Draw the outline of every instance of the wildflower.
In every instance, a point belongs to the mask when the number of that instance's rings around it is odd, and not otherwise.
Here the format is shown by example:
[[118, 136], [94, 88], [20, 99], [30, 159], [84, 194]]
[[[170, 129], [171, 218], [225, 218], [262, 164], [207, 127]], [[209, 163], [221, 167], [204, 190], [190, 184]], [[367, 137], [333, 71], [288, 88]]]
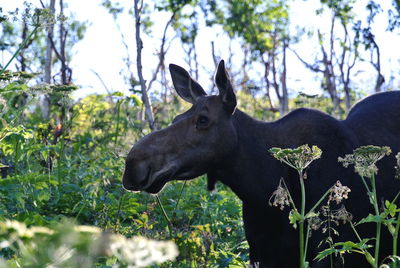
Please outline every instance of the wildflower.
[[[277, 188], [272, 194], [268, 202], [270, 206], [280, 207], [281, 210], [283, 210], [285, 206], [289, 206], [289, 195], [287, 189], [282, 186], [283, 178], [282, 178], [279, 183], [278, 187]], [[273, 199], [273, 201], [271, 204], [271, 199]]]
[[178, 250], [175, 244], [171, 241], [159, 241], [149, 240], [143, 237], [126, 238], [122, 236], [115, 236], [113, 240], [110, 244], [110, 249], [114, 256], [128, 264], [128, 267], [145, 267], [150, 265], [154, 263], [160, 263], [164, 262], [168, 260], [174, 260], [178, 254]]
[[353, 154], [347, 154], [344, 158], [340, 157], [338, 159], [339, 162], [342, 162], [343, 166], [347, 168], [350, 164], [354, 164], [355, 172], [359, 174], [360, 176], [365, 177], [371, 177], [377, 174], [378, 169], [375, 164], [386, 155], [388, 155], [391, 153], [391, 149], [385, 146], [383, 147], [369, 145], [367, 146], [363, 146], [358, 148], [353, 151]]
[[336, 201], [337, 205], [338, 204], [344, 199], [348, 199], [348, 195], [351, 190], [349, 187], [345, 186], [342, 185], [340, 181], [337, 181], [335, 185], [330, 189], [330, 193], [328, 201], [328, 205], [331, 201]]
[[315, 160], [321, 158], [322, 151], [316, 146], [312, 146], [311, 148], [307, 145], [303, 145], [294, 149], [283, 149], [274, 147], [269, 150], [274, 157], [280, 161], [285, 163], [298, 171], [302, 171], [306, 168]]

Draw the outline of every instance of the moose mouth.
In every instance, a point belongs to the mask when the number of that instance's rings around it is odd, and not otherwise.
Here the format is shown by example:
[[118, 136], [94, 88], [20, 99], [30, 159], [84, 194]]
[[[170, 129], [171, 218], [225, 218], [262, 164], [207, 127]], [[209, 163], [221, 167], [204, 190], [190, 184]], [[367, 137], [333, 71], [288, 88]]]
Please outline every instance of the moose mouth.
[[[175, 173], [174, 168], [165, 168], [156, 172], [152, 167], [148, 167], [144, 177], [141, 182], [136, 184], [130, 185], [123, 185], [129, 191], [145, 191], [149, 193], [154, 194], [160, 192], [167, 182], [172, 180]], [[124, 181], [132, 181], [131, 173], [126, 169], [124, 176]]]
[[[145, 191], [152, 194], [155, 194], [161, 191], [167, 182], [172, 180], [172, 178], [174, 174], [175, 173], [171, 170], [172, 171], [166, 171], [159, 174], [156, 174], [160, 172], [157, 172], [153, 175], [151, 171], [150, 170], [146, 179], [147, 185], [142, 189]], [[153, 180], [151, 175], [152, 175], [155, 176]]]
[[[139, 184], [133, 185], [123, 185], [129, 191], [144, 191], [148, 193], [155, 194], [160, 192], [166, 184], [168, 182], [174, 180], [189, 180], [199, 176], [205, 172], [194, 171], [189, 168], [182, 167], [178, 168], [177, 165], [169, 165], [157, 171], [150, 167], [148, 167], [143, 180]], [[124, 180], [129, 181], [129, 174], [126, 169], [124, 176]]]

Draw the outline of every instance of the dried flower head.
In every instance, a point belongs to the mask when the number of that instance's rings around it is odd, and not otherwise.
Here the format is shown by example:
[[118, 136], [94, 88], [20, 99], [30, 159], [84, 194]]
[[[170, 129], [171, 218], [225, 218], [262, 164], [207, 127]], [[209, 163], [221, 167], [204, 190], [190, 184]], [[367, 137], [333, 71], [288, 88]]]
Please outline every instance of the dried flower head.
[[395, 166], [396, 174], [397, 175], [395, 175], [397, 179], [400, 179], [400, 151], [396, 156], [397, 164], [396, 168]]
[[322, 151], [316, 146], [312, 146], [311, 148], [307, 145], [303, 145], [294, 149], [283, 149], [274, 147], [269, 150], [274, 157], [280, 161], [285, 163], [298, 171], [301, 170], [301, 171], [308, 167], [313, 161], [321, 157]]
[[328, 205], [331, 201], [336, 201], [337, 205], [338, 204], [344, 199], [348, 199], [348, 195], [351, 190], [349, 187], [345, 186], [343, 186], [339, 180], [338, 180], [334, 186], [330, 189], [330, 193], [328, 201]]
[[339, 221], [342, 221], [344, 225], [345, 224], [352, 221], [352, 214], [347, 211], [344, 205], [342, 205], [342, 207], [337, 210], [333, 210], [332, 213], [332, 218], [337, 221], [335, 223], [339, 225]]
[[354, 164], [355, 172], [364, 177], [371, 177], [377, 174], [378, 170], [376, 163], [386, 155], [388, 155], [391, 153], [391, 149], [385, 146], [383, 147], [370, 145], [364, 146], [358, 148], [353, 151], [353, 154], [348, 154], [343, 158], [339, 156], [338, 161], [342, 163], [344, 167], [348, 167], [350, 164]]
[[309, 218], [308, 219], [308, 223], [311, 229], [314, 230], [318, 230], [321, 226], [323, 223], [323, 221], [317, 216]]
[[[272, 194], [268, 202], [270, 206], [280, 207], [281, 210], [283, 210], [285, 206], [289, 206], [289, 194], [286, 188], [282, 185], [283, 183], [283, 179], [282, 177], [277, 188]], [[273, 199], [273, 201], [271, 204], [271, 199]]]

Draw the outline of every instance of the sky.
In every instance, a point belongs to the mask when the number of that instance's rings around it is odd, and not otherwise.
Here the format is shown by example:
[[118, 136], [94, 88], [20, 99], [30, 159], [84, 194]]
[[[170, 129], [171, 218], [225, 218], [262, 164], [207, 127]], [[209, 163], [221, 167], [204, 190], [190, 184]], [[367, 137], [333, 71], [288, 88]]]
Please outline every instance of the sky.
[[[74, 46], [71, 66], [73, 70], [74, 83], [81, 87], [75, 94], [76, 99], [91, 93], [106, 93], [104, 87], [94, 72], [99, 74], [108, 88], [112, 91], [121, 91], [128, 94], [128, 88], [120, 73], [124, 66], [123, 59], [126, 55], [126, 50], [121, 41], [121, 36], [111, 15], [101, 5], [101, 0], [67, 0], [68, 10], [72, 12], [76, 20], [89, 22], [89, 26], [83, 39]], [[228, 57], [227, 49], [229, 41], [226, 35], [219, 29], [203, 28], [199, 33], [196, 43], [199, 61], [201, 67], [199, 81], [206, 89], [211, 87], [210, 75], [202, 69], [212, 70], [214, 65], [211, 56], [211, 41], [215, 42], [217, 55], [224, 59]], [[400, 55], [400, 38], [398, 34], [392, 34], [385, 32], [387, 18], [383, 15], [379, 15], [376, 20], [375, 33], [381, 49], [383, 71], [388, 82], [391, 73], [398, 70]], [[291, 93], [304, 92], [310, 94], [320, 93], [320, 83], [315, 74], [305, 68], [292, 52], [288, 52], [288, 86]], [[315, 10], [319, 4], [319, 0], [311, 0], [307, 1], [291, 1], [291, 31], [295, 31], [297, 25], [305, 26], [307, 30], [326, 29], [329, 25], [328, 14], [319, 17], [315, 16]], [[149, 38], [143, 35], [143, 68], [145, 79], [149, 81], [157, 64], [156, 50], [159, 46], [163, 28], [170, 15], [161, 13], [151, 18], [155, 21], [152, 34], [156, 38]], [[126, 13], [119, 17], [118, 22], [126, 39], [131, 57], [134, 61], [136, 57], [134, 18]], [[303, 37], [300, 43], [291, 47], [311, 63], [319, 51], [315, 37], [310, 39]], [[174, 63], [187, 68], [183, 52], [178, 40], [174, 40], [166, 58], [166, 64]], [[375, 80], [375, 73], [369, 63], [363, 63], [358, 66], [356, 80], [363, 81], [372, 88]], [[22, 6], [23, 0], [0, 0], [0, 5], [6, 11]], [[233, 43], [232, 47], [235, 54], [233, 60], [239, 64], [239, 59], [242, 52], [239, 43]], [[365, 17], [365, 1], [357, 1], [359, 17]], [[261, 68], [253, 68], [255, 69], [250, 75], [255, 77], [264, 75]], [[133, 5], [133, 0], [121, 0], [122, 6], [129, 6]], [[392, 4], [390, 0], [380, 1], [383, 7]], [[40, 5], [40, 0], [31, 0], [32, 5]], [[172, 30], [168, 36], [172, 37]], [[7, 55], [3, 58], [7, 60]]]

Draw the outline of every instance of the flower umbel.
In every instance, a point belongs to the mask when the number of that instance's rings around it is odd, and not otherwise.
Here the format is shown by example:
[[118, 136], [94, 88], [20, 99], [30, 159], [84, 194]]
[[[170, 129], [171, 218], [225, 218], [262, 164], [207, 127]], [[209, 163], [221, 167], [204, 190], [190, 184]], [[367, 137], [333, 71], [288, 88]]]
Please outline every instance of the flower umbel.
[[[282, 186], [283, 180], [284, 179], [281, 179], [277, 188], [272, 194], [268, 202], [270, 206], [280, 207], [281, 210], [283, 210], [285, 206], [289, 206], [289, 197], [290, 199], [288, 192], [286, 188]], [[271, 199], [273, 199], [273, 201], [271, 204]]]
[[377, 174], [378, 169], [376, 163], [386, 155], [388, 155], [391, 153], [391, 149], [385, 146], [383, 147], [370, 145], [364, 146], [358, 148], [353, 151], [353, 154], [348, 154], [343, 158], [339, 156], [338, 161], [342, 163], [344, 167], [348, 167], [350, 164], [354, 164], [355, 172], [359, 174], [360, 176], [365, 177], [371, 177]]
[[328, 201], [328, 205], [331, 201], [336, 201], [337, 205], [338, 204], [344, 199], [348, 199], [348, 195], [351, 190], [349, 187], [345, 186], [342, 185], [340, 181], [337, 181], [335, 185], [330, 189], [330, 193]]
[[311, 148], [307, 145], [303, 145], [294, 149], [283, 149], [274, 147], [269, 150], [274, 157], [280, 161], [285, 163], [298, 171], [302, 171], [306, 168], [315, 160], [321, 157], [322, 151], [316, 146], [312, 146]]

